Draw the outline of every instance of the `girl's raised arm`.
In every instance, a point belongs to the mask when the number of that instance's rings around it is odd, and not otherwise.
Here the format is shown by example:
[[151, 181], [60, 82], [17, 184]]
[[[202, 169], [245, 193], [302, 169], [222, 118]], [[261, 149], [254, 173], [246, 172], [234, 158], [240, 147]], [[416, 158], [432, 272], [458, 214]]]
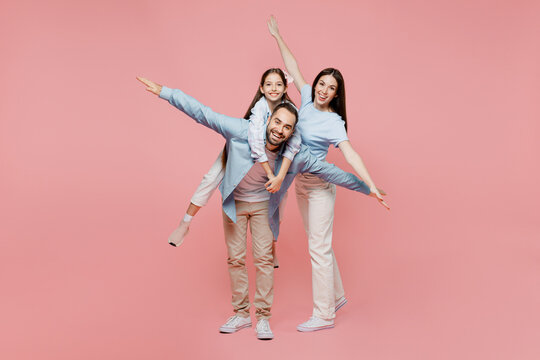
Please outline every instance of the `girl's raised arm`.
[[271, 16], [267, 23], [270, 34], [276, 39], [278, 45], [286, 68], [288, 72], [294, 79], [294, 83], [299, 92], [302, 88], [306, 83], [301, 73], [296, 60], [294, 56], [283, 40], [279, 32], [277, 22], [274, 16]]

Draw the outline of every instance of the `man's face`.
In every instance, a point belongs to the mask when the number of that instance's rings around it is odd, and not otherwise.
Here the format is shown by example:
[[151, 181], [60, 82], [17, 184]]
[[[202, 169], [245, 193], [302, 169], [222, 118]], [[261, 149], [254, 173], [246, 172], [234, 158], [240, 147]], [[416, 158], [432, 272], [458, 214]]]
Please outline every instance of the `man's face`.
[[296, 120], [294, 114], [293, 114], [285, 108], [281, 108], [273, 113], [267, 127], [267, 146], [270, 145], [268, 150], [273, 150], [291, 137], [294, 131], [295, 125]]

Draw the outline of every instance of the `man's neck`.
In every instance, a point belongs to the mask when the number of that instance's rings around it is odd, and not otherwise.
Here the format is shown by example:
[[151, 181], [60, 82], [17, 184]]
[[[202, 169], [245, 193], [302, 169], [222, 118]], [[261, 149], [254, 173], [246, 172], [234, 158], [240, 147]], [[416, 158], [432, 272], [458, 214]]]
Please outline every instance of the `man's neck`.
[[267, 141], [266, 145], [266, 149], [272, 152], [277, 152], [279, 149], [281, 145], [275, 145], [269, 144]]

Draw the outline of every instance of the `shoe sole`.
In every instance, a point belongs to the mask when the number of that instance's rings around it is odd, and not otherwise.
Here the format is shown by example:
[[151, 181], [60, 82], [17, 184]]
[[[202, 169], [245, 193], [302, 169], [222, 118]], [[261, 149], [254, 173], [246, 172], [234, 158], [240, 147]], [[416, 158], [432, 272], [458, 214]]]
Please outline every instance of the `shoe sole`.
[[262, 340], [271, 340], [275, 337], [272, 335], [261, 335], [257, 334], [257, 339]]
[[[173, 246], [175, 247], [179, 247], [179, 245], [178, 245], [172, 241], [171, 240], [172, 236], [174, 233], [174, 231], [173, 230], [173, 234], [171, 234], [168, 239], [168, 243]], [[189, 231], [189, 227], [188, 229], [180, 241], [182, 243], [184, 238], [188, 235]]]
[[336, 312], [345, 305], [346, 305], [348, 301], [347, 301], [346, 297], [342, 302], [338, 303], [335, 308], [335, 312]]
[[298, 326], [297, 329], [300, 332], [311, 332], [316, 331], [333, 328], [335, 327], [335, 324], [330, 324], [332, 325], [326, 325], [318, 327], [312, 328], [306, 328]]
[[224, 329], [220, 328], [219, 332], [222, 333], [227, 334], [234, 333], [245, 328], [251, 327], [252, 325], [253, 324], [249, 323], [233, 329]]

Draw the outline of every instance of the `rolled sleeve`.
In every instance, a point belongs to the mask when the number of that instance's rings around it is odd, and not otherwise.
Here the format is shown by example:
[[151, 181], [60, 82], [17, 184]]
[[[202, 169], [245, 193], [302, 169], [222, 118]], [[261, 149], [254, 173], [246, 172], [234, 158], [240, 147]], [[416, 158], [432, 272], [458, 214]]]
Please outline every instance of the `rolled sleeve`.
[[302, 143], [300, 132], [296, 129], [291, 137], [287, 142], [285, 150], [283, 154], [283, 156], [288, 158], [288, 159], [292, 161], [298, 152], [300, 151]]

